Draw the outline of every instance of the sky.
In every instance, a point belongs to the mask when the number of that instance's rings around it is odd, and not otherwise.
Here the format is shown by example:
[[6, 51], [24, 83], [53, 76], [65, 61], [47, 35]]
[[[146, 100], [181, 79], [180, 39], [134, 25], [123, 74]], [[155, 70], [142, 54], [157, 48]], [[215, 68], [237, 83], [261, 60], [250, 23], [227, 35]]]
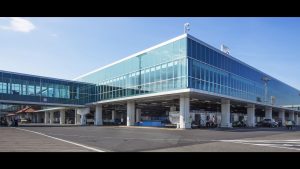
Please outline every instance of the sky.
[[227, 18], [203, 17], [175, 17], [165, 18], [137, 17], [129, 18], [123, 17], [111, 18], [93, 17], [89, 18], [81, 17], [68, 18], [60, 17], [36, 17], [32, 18], [24, 17], [6, 18], [8, 17], [0, 17], [0, 70], [17, 72], [71, 80], [79, 76], [162, 42], [183, 34], [183, 27], [184, 23], [190, 23], [190, 29], [189, 34], [219, 49], [221, 44], [224, 44], [230, 48], [230, 52], [232, 56], [300, 90], [299, 66], [300, 60], [300, 18], [273, 18], [231, 17]]

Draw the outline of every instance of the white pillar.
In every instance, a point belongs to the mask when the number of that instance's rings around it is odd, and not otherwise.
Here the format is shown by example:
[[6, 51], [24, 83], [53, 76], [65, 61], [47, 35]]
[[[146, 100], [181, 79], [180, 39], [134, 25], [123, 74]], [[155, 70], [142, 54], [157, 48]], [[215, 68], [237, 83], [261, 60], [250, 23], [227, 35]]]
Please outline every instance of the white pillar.
[[53, 124], [54, 122], [54, 111], [50, 111], [50, 124]]
[[49, 112], [46, 112], [45, 110], [45, 114], [44, 123], [47, 124], [48, 124], [49, 120]]
[[75, 124], [81, 124], [81, 120], [80, 116], [82, 113], [82, 109], [78, 108], [76, 109], [75, 110]]
[[180, 114], [179, 123], [180, 121], [179, 127], [184, 129], [191, 128], [190, 110], [190, 98], [188, 97], [181, 96], [180, 99]]
[[280, 110], [279, 113], [279, 118], [280, 118], [282, 122], [282, 126], [285, 126], [285, 111], [284, 110]]
[[86, 113], [87, 115], [90, 111], [90, 108], [88, 107], [86, 108], [82, 108], [78, 109], [79, 111], [80, 116], [81, 114], [80, 123], [82, 125], [86, 125]]
[[65, 110], [60, 110], [60, 124], [65, 124]]
[[232, 126], [230, 122], [230, 100], [224, 99], [222, 99], [221, 102], [221, 127], [229, 128], [233, 127]]
[[80, 114], [76, 114], [76, 124], [80, 124]]
[[77, 122], [77, 109], [73, 109], [75, 110], [74, 113], [75, 111], [74, 119], [74, 123], [76, 126]]
[[295, 113], [294, 117], [295, 116], [294, 118], [295, 120], [295, 124], [298, 125], [298, 113]]
[[248, 127], [255, 127], [255, 105], [253, 104], [248, 104], [247, 111], [247, 123]]
[[265, 119], [272, 119], [272, 107], [265, 107]]
[[86, 125], [86, 114], [81, 114], [80, 123], [82, 125]]
[[293, 120], [295, 120], [294, 117], [294, 112], [292, 111], [293, 112], [289, 112], [289, 120], [295, 121]]
[[134, 118], [135, 112], [135, 102], [133, 101], [128, 101], [127, 104], [127, 126], [133, 126], [135, 121], [134, 120], [135, 116]]
[[114, 110], [112, 110], [112, 120], [114, 123], [116, 115], [116, 111]]
[[103, 125], [102, 114], [102, 109], [103, 111], [102, 106], [102, 104], [98, 104], [97, 106], [96, 104], [95, 118], [95, 125]]
[[141, 109], [136, 109], [136, 122], [140, 122], [141, 120]]

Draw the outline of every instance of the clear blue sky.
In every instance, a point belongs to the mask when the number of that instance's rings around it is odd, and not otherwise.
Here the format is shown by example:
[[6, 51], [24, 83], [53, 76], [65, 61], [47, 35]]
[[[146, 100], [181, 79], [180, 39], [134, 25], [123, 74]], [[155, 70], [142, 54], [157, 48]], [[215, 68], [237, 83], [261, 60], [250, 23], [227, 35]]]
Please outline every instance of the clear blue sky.
[[221, 44], [226, 44], [231, 50], [231, 55], [268, 74], [300, 90], [299, 66], [300, 58], [300, 18], [198, 18], [194, 17], [190, 18], [187, 17], [161, 18], [94, 18], [0, 18], [0, 70], [4, 70], [46, 76], [67, 79], [71, 79], [100, 67], [157, 44], [177, 36], [183, 33], [183, 24], [188, 21], [191, 25], [190, 34], [219, 49]]

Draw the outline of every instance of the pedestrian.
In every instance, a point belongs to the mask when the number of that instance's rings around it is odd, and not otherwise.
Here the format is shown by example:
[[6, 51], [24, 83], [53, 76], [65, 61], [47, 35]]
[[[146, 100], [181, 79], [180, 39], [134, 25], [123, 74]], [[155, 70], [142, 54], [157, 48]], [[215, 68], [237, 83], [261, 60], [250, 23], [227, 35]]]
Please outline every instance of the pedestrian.
[[293, 122], [291, 121], [289, 121], [290, 128], [292, 131], [293, 127]]
[[211, 122], [211, 124], [214, 128], [215, 124], [215, 117], [213, 116]]
[[211, 122], [210, 117], [211, 116], [207, 115], [206, 120], [206, 127], [210, 127]]
[[16, 127], [18, 127], [18, 118], [16, 116], [14, 120], [15, 126]]
[[292, 125], [293, 125], [291, 120], [287, 120], [286, 122], [286, 126], [289, 131], [291, 129], [292, 131]]

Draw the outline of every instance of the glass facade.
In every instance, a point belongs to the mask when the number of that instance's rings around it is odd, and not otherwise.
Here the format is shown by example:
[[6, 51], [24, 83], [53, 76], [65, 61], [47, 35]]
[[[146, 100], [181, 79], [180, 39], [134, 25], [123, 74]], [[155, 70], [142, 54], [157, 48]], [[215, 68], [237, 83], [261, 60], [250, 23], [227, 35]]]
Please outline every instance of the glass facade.
[[267, 76], [271, 79], [267, 84], [267, 102], [278, 106], [283, 105], [294, 105], [300, 103], [300, 91], [236, 59], [231, 56], [220, 51], [189, 35], [186, 36], [181, 36], [160, 45], [131, 56], [127, 58], [78, 78], [78, 82], [61, 80], [28, 75], [24, 75], [8, 72], [0, 72], [0, 100], [8, 100], [55, 103], [66, 104], [84, 104], [102, 100], [107, 100], [132, 96], [169, 91], [180, 89], [192, 88], [197, 89], [215, 94], [220, 94], [246, 100], [257, 102], [265, 102], [265, 84], [262, 78]]
[[187, 60], [186, 56], [187, 42], [186, 38], [180, 39], [162, 46], [143, 53], [103, 69], [82, 77], [77, 80], [97, 84], [97, 88], [95, 94], [98, 101], [138, 95], [174, 90], [175, 89], [187, 88]]
[[[145, 94], [187, 88], [194, 88], [214, 94], [220, 94], [256, 102], [265, 102], [276, 105], [291, 105], [300, 103], [300, 91], [252, 67], [189, 35], [164, 45], [109, 66], [103, 68], [99, 70], [84, 76], [77, 80], [81, 81], [96, 84], [95, 92], [92, 97], [98, 101]], [[267, 96], [265, 100], [265, 84], [262, 77], [270, 77], [271, 79], [267, 84]]]
[[95, 88], [95, 85], [86, 83], [71, 81], [61, 80], [35, 76], [20, 74], [9, 72], [0, 71], [0, 100], [6, 100], [34, 102], [48, 103], [67, 104], [83, 104], [95, 101], [95, 98], [92, 98]]
[[189, 35], [187, 44], [188, 66], [189, 67], [188, 74], [188, 87], [210, 92], [217, 94], [221, 94], [253, 101], [264, 102], [265, 98], [265, 82], [261, 79], [268, 76], [271, 80], [267, 84], [267, 95], [266, 99], [268, 104], [272, 103], [275, 105], [285, 105], [300, 104], [300, 97], [299, 95], [300, 91], [287, 85], [280, 81], [267, 75], [236, 59], [212, 47]]

